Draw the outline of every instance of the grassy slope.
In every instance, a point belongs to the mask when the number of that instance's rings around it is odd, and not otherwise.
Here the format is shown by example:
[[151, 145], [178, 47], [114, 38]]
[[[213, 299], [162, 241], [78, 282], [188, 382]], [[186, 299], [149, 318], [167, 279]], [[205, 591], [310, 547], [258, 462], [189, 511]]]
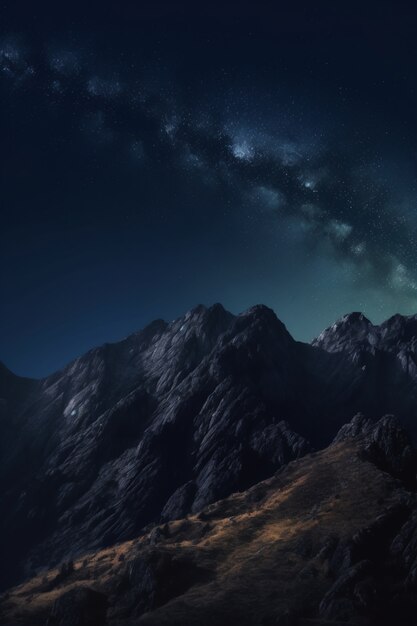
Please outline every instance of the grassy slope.
[[58, 570], [44, 573], [9, 592], [0, 605], [0, 624], [43, 624], [57, 596], [78, 585], [85, 585], [108, 594], [110, 606], [108, 614], [108, 624], [125, 624], [122, 598], [117, 589], [130, 564], [139, 556], [165, 552], [174, 555], [176, 560], [202, 569], [205, 575], [183, 593], [133, 622], [144, 626], [233, 624], [248, 625], [265, 623], [288, 608], [311, 617], [330, 585], [328, 561], [322, 550], [332, 537], [346, 539], [359, 529], [370, 524], [381, 511], [398, 500], [402, 491], [397, 482], [357, 455], [357, 443], [351, 441], [341, 443], [292, 463], [272, 478], [243, 493], [238, 493], [205, 509], [201, 514], [160, 526], [162, 536], [155, 530], [135, 540], [84, 557], [75, 561], [75, 572], [59, 583], [53, 583]]

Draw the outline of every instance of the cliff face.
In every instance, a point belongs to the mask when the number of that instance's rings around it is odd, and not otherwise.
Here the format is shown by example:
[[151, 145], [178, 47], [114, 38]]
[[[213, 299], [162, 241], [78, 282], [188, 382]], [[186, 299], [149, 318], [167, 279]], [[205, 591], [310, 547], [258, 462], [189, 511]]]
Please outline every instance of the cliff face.
[[412, 318], [395, 317], [377, 328], [358, 313], [346, 316], [309, 345], [295, 342], [271, 310], [259, 305], [236, 317], [217, 305], [207, 308], [200, 306], [170, 324], [159, 320], [121, 342], [94, 349], [55, 374], [39, 382], [20, 379], [3, 368], [0, 373], [2, 455], [0, 465], [2, 553], [11, 565], [3, 570], [3, 587], [23, 578], [38, 567], [52, 565], [67, 557], [135, 537], [147, 524], [181, 518], [231, 494], [243, 490], [268, 477], [286, 463], [330, 442], [341, 426], [359, 410], [373, 418], [394, 412], [416, 435], [417, 381], [415, 362], [416, 321]]
[[357, 626], [414, 625], [417, 605], [417, 503], [415, 494], [407, 490], [395, 476], [401, 470], [403, 477], [415, 477], [416, 462], [409, 438], [395, 418], [385, 417], [375, 423], [359, 415], [339, 432], [332, 444], [323, 450], [296, 460], [279, 470], [270, 478], [243, 492], [234, 494], [182, 519], [150, 527], [138, 538], [87, 554], [54, 570], [43, 572], [0, 599], [0, 620], [2, 624], [29, 626], [127, 626], [132, 623], [150, 626], [240, 625], [247, 626], [318, 626], [348, 624]]

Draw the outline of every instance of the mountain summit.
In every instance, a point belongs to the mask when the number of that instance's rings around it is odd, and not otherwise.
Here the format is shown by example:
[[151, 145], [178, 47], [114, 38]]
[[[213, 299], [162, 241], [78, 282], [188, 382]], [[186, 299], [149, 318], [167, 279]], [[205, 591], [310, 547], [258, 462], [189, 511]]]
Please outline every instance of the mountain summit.
[[260, 304], [235, 317], [218, 304], [208, 308], [200, 305], [173, 322], [156, 321], [122, 341], [93, 349], [56, 373], [37, 382], [16, 377], [3, 366], [0, 370], [0, 436], [2, 456], [0, 462], [0, 494], [2, 511], [0, 548], [9, 566], [2, 571], [4, 588], [38, 570], [75, 556], [134, 538], [149, 524], [182, 518], [236, 492], [243, 491], [274, 474], [283, 465], [331, 442], [340, 428], [360, 411], [373, 419], [393, 412], [416, 438], [417, 381], [416, 356], [417, 324], [414, 318], [397, 316], [376, 327], [359, 312], [345, 316], [308, 345], [294, 340], [272, 310]]

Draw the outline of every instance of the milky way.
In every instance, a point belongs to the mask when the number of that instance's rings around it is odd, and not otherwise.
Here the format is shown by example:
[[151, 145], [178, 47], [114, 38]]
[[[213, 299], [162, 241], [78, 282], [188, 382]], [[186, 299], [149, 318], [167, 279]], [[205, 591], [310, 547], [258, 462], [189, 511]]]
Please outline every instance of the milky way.
[[116, 16], [103, 14], [100, 22], [67, 18], [56, 29], [51, 16], [40, 15], [36, 34], [12, 11], [0, 41], [0, 77], [3, 104], [4, 224], [2, 234], [4, 310], [2, 314], [3, 352], [0, 357], [23, 373], [44, 374], [93, 344], [120, 337], [156, 317], [172, 317], [201, 301], [208, 303], [219, 300], [235, 312], [260, 300], [271, 306], [299, 339], [309, 339], [340, 314], [359, 308], [376, 322], [394, 313], [417, 313], [416, 98], [416, 50], [412, 35], [412, 13], [395, 13], [394, 4], [377, 3], [375, 22], [371, 12], [357, 12], [353, 22], [347, 13], [315, 12], [302, 3], [299, 15], [280, 9], [258, 14], [245, 5], [240, 13], [178, 11], [177, 20], [164, 2], [157, 9]]

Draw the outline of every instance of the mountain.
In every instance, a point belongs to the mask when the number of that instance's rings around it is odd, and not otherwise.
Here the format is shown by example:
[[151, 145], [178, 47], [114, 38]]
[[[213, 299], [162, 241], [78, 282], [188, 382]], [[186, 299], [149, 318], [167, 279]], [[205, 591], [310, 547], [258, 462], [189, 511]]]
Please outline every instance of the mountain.
[[0, 606], [0, 623], [27, 626], [119, 626], [133, 624], [148, 626], [200, 625], [283, 626], [391, 625], [414, 626], [417, 603], [417, 497], [393, 476], [399, 474], [414, 480], [417, 467], [415, 452], [407, 435], [396, 419], [388, 416], [376, 422], [357, 416], [338, 433], [334, 441], [322, 451], [309, 454], [282, 467], [270, 478], [241, 493], [236, 493], [180, 520], [155, 525], [136, 539], [87, 554], [54, 570], [44, 572], [3, 596]]
[[370, 415], [379, 416], [385, 413], [393, 413], [402, 419], [415, 439], [417, 435], [416, 409], [417, 405], [417, 316], [407, 316], [395, 315], [380, 325], [373, 325], [362, 313], [351, 313], [343, 317], [330, 327], [325, 330], [312, 343], [313, 348], [323, 351], [334, 359], [332, 369], [327, 371], [328, 377], [328, 388], [331, 395], [333, 389], [343, 393], [340, 398], [332, 398], [331, 403], [335, 402], [337, 414], [343, 413], [343, 406], [348, 410], [361, 411]]
[[373, 326], [362, 314], [350, 314], [325, 331], [310, 345], [295, 341], [270, 308], [258, 305], [235, 317], [218, 304], [208, 308], [199, 306], [171, 323], [158, 320], [120, 342], [96, 348], [68, 365], [65, 369], [37, 382], [16, 377], [3, 366], [0, 370], [1, 419], [0, 502], [1, 506], [0, 551], [8, 565], [1, 569], [3, 589], [21, 581], [42, 568], [55, 566], [65, 559], [127, 541], [146, 532], [146, 525], [185, 518], [236, 492], [244, 492], [293, 460], [329, 445], [339, 429], [359, 411], [375, 419], [392, 412], [406, 424], [412, 437], [417, 438], [415, 349], [417, 318], [396, 316], [380, 326]]

